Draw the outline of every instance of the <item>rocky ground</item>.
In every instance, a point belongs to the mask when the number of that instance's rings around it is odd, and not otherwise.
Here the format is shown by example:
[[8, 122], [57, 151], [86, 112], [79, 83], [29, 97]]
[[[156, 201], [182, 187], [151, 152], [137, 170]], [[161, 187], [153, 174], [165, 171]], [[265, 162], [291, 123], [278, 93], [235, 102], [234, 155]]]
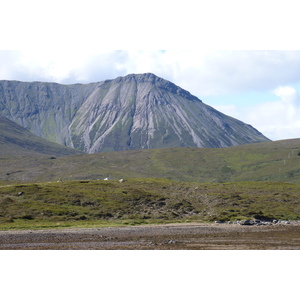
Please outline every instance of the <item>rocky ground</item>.
[[152, 225], [143, 226], [125, 227], [93, 228], [94, 229], [70, 229], [27, 231], [4, 231], [0, 232], [0, 249], [5, 250], [98, 250], [197, 250], [257, 250], [261, 249], [276, 250], [300, 250], [300, 222], [295, 222], [290, 224], [283, 223], [263, 226], [242, 226], [238, 224], [190, 224]]

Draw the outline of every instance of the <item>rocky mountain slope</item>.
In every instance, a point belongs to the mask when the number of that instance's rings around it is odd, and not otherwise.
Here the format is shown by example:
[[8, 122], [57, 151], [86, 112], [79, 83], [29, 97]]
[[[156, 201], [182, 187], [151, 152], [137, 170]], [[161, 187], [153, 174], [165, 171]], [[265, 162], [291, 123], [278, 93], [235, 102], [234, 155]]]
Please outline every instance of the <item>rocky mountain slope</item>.
[[6, 81], [0, 81], [0, 115], [9, 119], [28, 129], [32, 132], [46, 139], [89, 153], [138, 149], [148, 149], [172, 147], [203, 147], [218, 148], [269, 140], [251, 126], [221, 113], [217, 111], [186, 91], [172, 83], [150, 73], [134, 75], [133, 74], [102, 82], [87, 84], [63, 85], [54, 83]]
[[46, 140], [42, 138], [35, 135], [29, 131], [17, 124], [11, 121], [6, 118], [0, 116], [0, 155], [16, 155], [20, 156], [29, 155], [35, 155], [39, 154], [46, 155], [52, 155], [59, 156], [70, 155], [80, 153], [79, 151], [72, 149], [66, 147]]

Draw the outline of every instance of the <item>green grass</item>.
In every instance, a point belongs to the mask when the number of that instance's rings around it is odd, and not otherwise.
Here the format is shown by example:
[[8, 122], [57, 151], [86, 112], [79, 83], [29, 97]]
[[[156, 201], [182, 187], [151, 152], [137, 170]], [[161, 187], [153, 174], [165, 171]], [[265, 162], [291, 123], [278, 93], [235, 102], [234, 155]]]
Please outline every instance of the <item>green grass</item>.
[[[110, 153], [84, 154], [60, 157], [37, 155], [0, 155], [0, 229], [34, 229], [72, 227], [115, 226], [176, 222], [212, 222], [216, 220], [233, 221], [239, 219], [248, 219], [256, 216], [271, 218], [296, 220], [300, 218], [300, 139], [246, 145], [222, 149], [178, 148], [127, 151]], [[108, 181], [98, 180], [107, 177], [114, 179]], [[119, 183], [119, 178], [125, 178], [125, 182]]]
[[117, 226], [174, 222], [211, 222], [217, 220], [232, 221], [238, 219], [247, 219], [256, 216], [271, 218], [296, 220], [300, 218], [300, 191], [298, 185], [284, 183], [262, 182], [214, 183], [185, 183], [164, 179], [131, 179], [121, 183], [116, 180], [106, 181], [78, 181], [26, 184], [17, 184], [0, 188], [0, 230], [33, 228], [34, 229], [72, 227]]
[[13, 122], [5, 118], [0, 116], [0, 155], [28, 155], [54, 155], [59, 156], [75, 154], [81, 152], [76, 150], [65, 147], [56, 143], [51, 142], [40, 137], [32, 133], [24, 128]]
[[300, 139], [252, 144], [221, 149], [193, 148], [173, 148], [146, 150], [140, 150], [122, 151], [109, 153], [83, 154], [62, 157], [52, 160], [45, 156], [0, 156], [0, 180], [17, 181], [52, 181], [60, 179], [66, 180], [101, 179], [108, 177], [115, 179], [126, 178], [165, 178], [185, 182], [227, 182], [250, 181], [268, 181], [287, 182], [300, 184]]

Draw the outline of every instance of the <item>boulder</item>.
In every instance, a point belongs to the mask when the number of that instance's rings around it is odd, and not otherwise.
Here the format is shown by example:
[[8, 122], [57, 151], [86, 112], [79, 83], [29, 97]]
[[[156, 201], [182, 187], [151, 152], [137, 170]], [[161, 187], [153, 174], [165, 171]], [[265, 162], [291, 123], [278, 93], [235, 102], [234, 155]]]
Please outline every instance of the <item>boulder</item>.
[[242, 220], [242, 222], [241, 220], [239, 224], [242, 225], [251, 225], [249, 226], [255, 225], [256, 222], [253, 220]]

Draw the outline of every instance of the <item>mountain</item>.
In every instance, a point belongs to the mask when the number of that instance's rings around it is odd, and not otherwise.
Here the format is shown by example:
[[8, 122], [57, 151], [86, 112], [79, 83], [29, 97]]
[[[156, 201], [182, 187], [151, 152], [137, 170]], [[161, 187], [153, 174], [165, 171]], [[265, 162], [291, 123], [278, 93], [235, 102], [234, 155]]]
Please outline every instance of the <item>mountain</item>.
[[35, 135], [19, 125], [11, 121], [6, 118], [0, 116], [0, 155], [33, 155], [40, 154], [60, 156], [69, 155], [80, 153], [79, 151], [72, 149], [66, 147], [46, 140], [42, 138]]
[[243, 144], [267, 141], [269, 140], [251, 126], [221, 113], [207, 105], [187, 91], [166, 80], [149, 73], [144, 74], [133, 74], [111, 80], [88, 84], [62, 85], [56, 83], [5, 81], [0, 81], [0, 114], [26, 128], [35, 134], [51, 141], [89, 153], [141, 149], [148, 149], [174, 147], [195, 147], [220, 148]]

